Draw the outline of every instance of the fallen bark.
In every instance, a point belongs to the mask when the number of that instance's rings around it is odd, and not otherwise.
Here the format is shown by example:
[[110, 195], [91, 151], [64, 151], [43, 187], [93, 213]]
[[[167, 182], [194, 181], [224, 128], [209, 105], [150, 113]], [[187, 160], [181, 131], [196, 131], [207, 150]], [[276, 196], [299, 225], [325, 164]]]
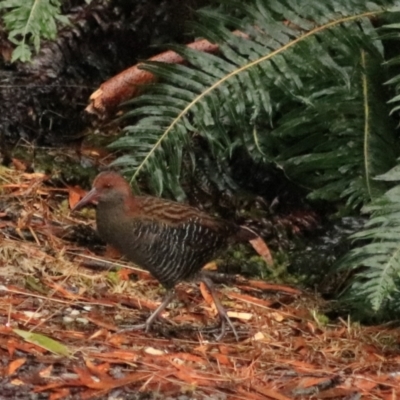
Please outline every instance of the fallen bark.
[[[137, 96], [140, 92], [142, 86], [156, 81], [158, 79], [152, 73], [141, 69], [143, 63], [138, 63], [106, 81], [90, 96], [90, 102], [85, 110], [91, 114], [96, 114], [99, 118], [104, 119], [108, 117], [114, 113], [119, 104]], [[183, 64], [186, 60], [174, 51], [170, 50], [159, 54], [149, 59], [149, 61], [161, 62], [171, 64]], [[212, 43], [205, 39], [193, 42], [187, 45], [188, 48], [207, 53], [217, 53], [219, 50], [219, 45]], [[234, 31], [237, 36], [248, 37], [245, 34], [239, 31]]]
[[[114, 112], [118, 105], [125, 101], [138, 95], [142, 85], [154, 82], [157, 78], [152, 73], [141, 69], [142, 63], [139, 63], [123, 71], [102, 84], [90, 97], [90, 103], [85, 110], [89, 113], [94, 114], [101, 118], [105, 118]], [[173, 51], [166, 51], [149, 59], [149, 61], [154, 61], [168, 63], [181, 64], [185, 61], [180, 55]], [[206, 40], [201, 40], [187, 45], [190, 48], [210, 53], [218, 52], [219, 46]]]

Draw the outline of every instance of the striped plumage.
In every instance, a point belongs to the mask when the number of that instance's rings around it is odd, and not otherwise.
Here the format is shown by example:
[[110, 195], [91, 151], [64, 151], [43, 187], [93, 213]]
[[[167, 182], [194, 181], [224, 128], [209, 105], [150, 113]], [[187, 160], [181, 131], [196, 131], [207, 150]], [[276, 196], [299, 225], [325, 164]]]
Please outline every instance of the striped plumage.
[[[139, 266], [150, 271], [167, 289], [172, 290], [176, 284], [182, 281], [194, 279], [203, 280], [209, 288], [219, 309], [221, 318], [226, 318], [236, 334], [233, 326], [221, 304], [215, 298], [211, 283], [201, 275], [200, 271], [203, 266], [212, 259], [233, 240], [243, 241], [255, 238], [254, 232], [224, 220], [218, 219], [187, 205], [163, 199], [152, 197], [133, 196], [128, 183], [118, 174], [114, 172], [103, 172], [97, 176], [93, 183], [93, 188], [74, 208], [80, 207], [93, 200], [98, 200], [96, 216], [97, 228], [100, 237], [117, 249], [130, 260]], [[170, 297], [163, 302], [161, 309], [156, 311], [148, 320], [146, 325], [147, 329], [153, 321], [169, 302]]]

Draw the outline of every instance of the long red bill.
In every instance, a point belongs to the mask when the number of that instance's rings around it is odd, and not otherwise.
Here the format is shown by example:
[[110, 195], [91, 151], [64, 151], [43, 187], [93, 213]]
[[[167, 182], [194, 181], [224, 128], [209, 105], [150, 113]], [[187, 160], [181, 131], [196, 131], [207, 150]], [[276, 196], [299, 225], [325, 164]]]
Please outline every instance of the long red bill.
[[98, 190], [97, 192], [96, 188], [93, 188], [73, 207], [71, 211], [74, 211], [79, 209], [88, 204], [93, 202], [97, 200], [98, 196]]

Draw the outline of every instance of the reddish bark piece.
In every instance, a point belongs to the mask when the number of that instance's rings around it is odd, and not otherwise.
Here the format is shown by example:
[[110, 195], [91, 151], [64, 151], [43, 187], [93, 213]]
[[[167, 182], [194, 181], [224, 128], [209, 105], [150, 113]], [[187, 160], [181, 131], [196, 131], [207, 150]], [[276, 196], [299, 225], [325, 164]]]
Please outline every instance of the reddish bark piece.
[[300, 385], [299, 386], [303, 388], [307, 388], [320, 385], [322, 383], [326, 382], [327, 380], [326, 376], [321, 378], [317, 377], [305, 377], [300, 381]]
[[122, 378], [116, 379], [109, 377], [103, 377], [100, 381], [94, 378], [89, 371], [82, 368], [75, 367], [74, 372], [79, 376], [80, 382], [78, 386], [82, 385], [92, 389], [97, 389], [102, 390], [109, 391], [115, 388], [124, 386], [133, 382], [138, 382], [149, 378], [152, 375], [146, 372], [144, 373], [141, 372], [133, 373]]
[[227, 292], [227, 296], [233, 299], [239, 300], [249, 304], [253, 304], [259, 306], [259, 307], [268, 308], [268, 310], [270, 306], [276, 302], [272, 300], [267, 300], [259, 299], [255, 297], [248, 295], [241, 294], [232, 292]]
[[376, 382], [367, 378], [360, 379], [360, 378], [354, 380], [354, 386], [359, 389], [364, 391], [369, 392], [379, 384], [381, 383], [377, 382]]
[[[138, 64], [123, 71], [102, 84], [90, 97], [90, 102], [86, 109], [88, 113], [96, 114], [99, 118], [104, 118], [113, 113], [118, 105], [126, 101], [139, 95], [142, 86], [156, 81], [156, 77], [150, 72], [141, 69], [141, 63]], [[184, 58], [175, 52], [170, 50], [157, 55], [150, 58], [149, 61], [153, 61], [166, 63], [181, 64], [185, 62]], [[211, 43], [207, 40], [203, 39], [194, 42], [187, 45], [187, 47], [198, 51], [210, 53], [217, 53], [219, 50], [219, 45]], [[245, 38], [249, 37], [241, 31], [235, 31], [234, 34]]]
[[68, 398], [70, 395], [70, 390], [67, 388], [62, 388], [58, 389], [49, 395], [49, 400], [56, 400]]
[[137, 352], [133, 351], [125, 350], [127, 351], [120, 350], [116, 350], [116, 351], [104, 353], [93, 352], [89, 353], [89, 356], [98, 360], [101, 360], [108, 363], [119, 363], [126, 362], [130, 363], [134, 362], [139, 358], [139, 354]]
[[264, 260], [267, 264], [269, 266], [273, 265], [273, 259], [270, 251], [267, 245], [264, 240], [260, 237], [255, 238], [257, 239], [250, 240], [250, 242], [254, 249]]
[[23, 365], [24, 365], [27, 359], [25, 358], [18, 358], [20, 359], [13, 360], [8, 366], [8, 372], [7, 370], [8, 375], [12, 375], [13, 374]]
[[[154, 82], [156, 78], [152, 73], [141, 69], [141, 63], [138, 64], [123, 71], [102, 84], [90, 97], [90, 103], [86, 109], [87, 112], [96, 114], [100, 117], [104, 117], [113, 112], [118, 105], [125, 101], [138, 95], [142, 85]], [[148, 59], [152, 61], [177, 64], [182, 64], [185, 60], [174, 51], [167, 51]], [[219, 46], [206, 40], [200, 40], [188, 45], [187, 47], [201, 51], [210, 53], [214, 53], [219, 50]]]
[[127, 304], [127, 305], [135, 307], [137, 309], [142, 309], [155, 310], [159, 305], [159, 303], [142, 297], [125, 296], [115, 295], [109, 295], [108, 298], [112, 300], [115, 300], [115, 303]]
[[69, 204], [70, 208], [73, 208], [85, 194], [87, 192], [78, 186], [68, 186], [68, 196]]
[[217, 360], [220, 365], [224, 365], [226, 366], [233, 367], [233, 364], [229, 356], [219, 353], [211, 353], [210, 356], [215, 359]]
[[[287, 359], [278, 359], [277, 358], [276, 363], [282, 363], [283, 365], [287, 364], [293, 366], [297, 371], [302, 372], [313, 372], [320, 371], [317, 367], [316, 365], [309, 363], [297, 360]], [[323, 372], [330, 373], [331, 373], [331, 371], [325, 371]]]
[[44, 369], [39, 372], [40, 377], [46, 377], [46, 378], [51, 376], [51, 374], [53, 371], [53, 365], [52, 365], [48, 366], [48, 367]]
[[176, 377], [187, 383], [191, 385], [200, 385], [204, 387], [214, 387], [228, 380], [227, 377], [219, 376], [216, 377], [214, 373], [208, 373], [196, 370], [187, 366], [186, 364], [182, 365], [172, 361], [171, 362], [176, 369], [173, 373]]
[[130, 275], [135, 274], [135, 272], [127, 268], [122, 268], [122, 269], [117, 272], [117, 273], [119, 277], [122, 281], [129, 281], [130, 279]]
[[248, 285], [259, 289], [275, 291], [283, 292], [295, 295], [298, 295], [302, 294], [302, 291], [298, 289], [283, 285], [267, 283], [267, 282], [256, 280], [250, 280], [246, 282], [247, 284]]
[[7, 343], [8, 350], [11, 358], [16, 350], [20, 350], [32, 355], [45, 354], [47, 350], [34, 344], [24, 342], [20, 342], [13, 339], [9, 339]]
[[213, 306], [214, 304], [213, 299], [211, 295], [207, 289], [204, 283], [202, 281], [200, 284], [200, 290], [203, 297], [206, 302], [209, 306]]
[[[63, 390], [63, 386], [67, 386], [66, 382], [62, 381], [56, 381], [58, 382], [53, 382], [46, 385], [40, 386], [36, 386], [33, 391], [35, 393], [46, 392], [52, 389]], [[68, 381], [68, 386], [79, 386], [79, 381], [75, 380], [72, 380]]]
[[109, 375], [108, 374], [110, 367], [109, 363], [104, 363], [96, 365], [91, 360], [85, 359], [85, 363], [88, 369], [94, 374], [101, 379], [108, 379]]
[[295, 337], [293, 340], [293, 350], [297, 352], [298, 352], [306, 348], [307, 347], [307, 343], [304, 337], [298, 336], [300, 337]]

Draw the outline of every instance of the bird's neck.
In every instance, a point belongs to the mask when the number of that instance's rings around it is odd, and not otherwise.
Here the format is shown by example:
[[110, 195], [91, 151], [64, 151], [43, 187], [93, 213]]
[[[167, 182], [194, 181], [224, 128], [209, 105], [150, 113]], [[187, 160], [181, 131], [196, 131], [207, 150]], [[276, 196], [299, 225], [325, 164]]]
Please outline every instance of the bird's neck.
[[111, 197], [105, 200], [100, 199], [98, 203], [97, 210], [97, 214], [96, 212], [98, 222], [106, 223], [109, 225], [115, 225], [117, 226], [136, 214], [140, 214], [139, 209], [140, 208], [138, 203], [133, 196], [128, 197], [123, 195]]
[[118, 191], [114, 191], [105, 196], [99, 198], [98, 204], [99, 204], [101, 208], [113, 208], [117, 207], [124, 211], [128, 213], [131, 211], [134, 212], [140, 208], [140, 198], [132, 195], [131, 193], [122, 192]]

